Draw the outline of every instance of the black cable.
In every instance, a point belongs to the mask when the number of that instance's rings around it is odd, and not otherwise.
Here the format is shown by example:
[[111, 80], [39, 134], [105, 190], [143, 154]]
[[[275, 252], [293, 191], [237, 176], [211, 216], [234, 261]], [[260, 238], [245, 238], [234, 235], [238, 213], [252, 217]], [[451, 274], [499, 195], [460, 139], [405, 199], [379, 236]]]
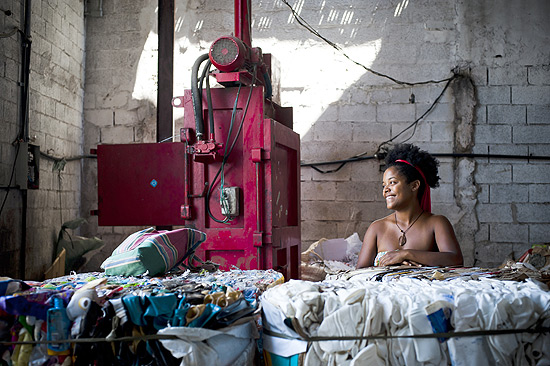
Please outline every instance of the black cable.
[[20, 88], [19, 114], [20, 118], [21, 127], [19, 138], [26, 142], [29, 142], [29, 133], [30, 129], [29, 124], [29, 100], [30, 82], [31, 48], [32, 44], [31, 35], [31, 0], [24, 0], [24, 25], [23, 30], [21, 33], [22, 38], [21, 43], [21, 59], [20, 82], [19, 84]]
[[[207, 102], [209, 125], [209, 132], [212, 136], [214, 132], [214, 124], [213, 115], [212, 102], [210, 90], [209, 75], [210, 77], [210, 69], [212, 64], [209, 58], [202, 71], [201, 76], [199, 80], [199, 90], [198, 88], [200, 98], [201, 112], [200, 114], [201, 124], [203, 127], [203, 133], [204, 131], [204, 124], [202, 118], [203, 118], [202, 111], [202, 104], [203, 84], [206, 80], [206, 90]], [[210, 139], [207, 135], [206, 140]]]
[[237, 133], [234, 139], [230, 149], [227, 155], [228, 157], [232, 151], [236, 143], [238, 137], [242, 129], [244, 122], [245, 116], [246, 116], [250, 101], [253, 90], [253, 86], [256, 81], [256, 66], [258, 65], [255, 65], [253, 74], [252, 83], [250, 87], [250, 91], [247, 100], [239, 128]]
[[213, 140], [215, 140], [215, 128], [213, 112], [213, 107], [211, 94], [210, 89], [210, 81], [209, 83], [210, 71], [211, 61], [209, 60], [205, 68], [207, 71], [206, 78], [207, 106], [208, 110], [209, 128], [209, 133]]
[[433, 110], [446, 91], [450, 84], [458, 75], [454, 74], [447, 82], [441, 92], [438, 96], [426, 111], [412, 123], [396, 135], [388, 140], [381, 143], [378, 147], [376, 153], [380, 152], [382, 147], [387, 144], [393, 141], [399, 137], [408, 130], [414, 127], [413, 132], [408, 138], [403, 141], [404, 142], [409, 141], [414, 135], [418, 123], [427, 115]]
[[198, 57], [193, 65], [192, 69], [191, 78], [191, 88], [192, 100], [195, 122], [196, 136], [198, 140], [202, 139], [203, 132], [202, 107], [202, 96], [199, 92], [198, 70], [199, 70], [201, 64], [208, 58], [208, 54], [204, 54]]
[[[227, 136], [227, 140], [224, 153], [223, 159], [219, 169], [217, 173], [209, 187], [207, 191], [206, 200], [206, 206], [208, 214], [213, 220], [219, 223], [227, 223], [229, 220], [228, 216], [222, 220], [215, 218], [211, 212], [209, 202], [210, 197], [212, 190], [219, 175], [221, 174], [223, 175], [224, 166], [233, 150], [234, 146], [235, 146], [242, 129], [249, 105], [256, 80], [256, 72], [257, 66], [255, 63], [254, 67], [252, 80], [249, 93], [242, 116], [239, 126], [232, 143], [229, 149], [227, 148], [230, 138], [233, 122], [236, 115], [237, 104], [238, 98], [238, 93], [235, 103], [232, 114], [230, 129]], [[240, 91], [241, 85], [239, 85], [239, 93]], [[221, 191], [220, 195], [224, 193]]]
[[[396, 135], [390, 139], [381, 143], [378, 147], [374, 155], [374, 156], [378, 156], [381, 152], [382, 147], [387, 144], [393, 141], [399, 137], [404, 133], [410, 129], [413, 128], [412, 134], [406, 139], [403, 142], [410, 140], [414, 135], [416, 131], [417, 124], [427, 115], [433, 110], [446, 91], [452, 81], [459, 76], [455, 73], [447, 82], [441, 92], [438, 96], [426, 111], [418, 118], [408, 126]], [[300, 165], [303, 166], [308, 166], [317, 171], [323, 174], [333, 173], [338, 171], [350, 162], [358, 161], [357, 159], [367, 154], [367, 152], [362, 153], [346, 159], [333, 162], [334, 163], [340, 163], [339, 167], [335, 169], [324, 171], [315, 167], [318, 165], [324, 165], [326, 164], [311, 163], [307, 165]], [[367, 157], [368, 160], [373, 157]]]
[[550, 327], [545, 327], [540, 325], [532, 328], [518, 329], [505, 329], [483, 330], [457, 331], [403, 335], [377, 335], [355, 336], [315, 336], [311, 337], [306, 334], [302, 334], [297, 337], [287, 335], [264, 328], [263, 332], [268, 335], [279, 338], [290, 339], [296, 339], [309, 342], [330, 341], [344, 341], [365, 340], [388, 339], [416, 339], [445, 338], [466, 337], [491, 336], [528, 333], [529, 334], [545, 334], [550, 332]]
[[[494, 154], [484, 154], [462, 153], [431, 153], [429, 154], [435, 157], [446, 158], [474, 158], [472, 159], [480, 158], [507, 159], [530, 160], [550, 160], [550, 156], [546, 156], [528, 155], [524, 156], [520, 155]], [[327, 171], [323, 171], [317, 168], [317, 166], [352, 163], [365, 160], [376, 159], [383, 160], [385, 156], [385, 153], [381, 152], [380, 153], [370, 156], [355, 157], [347, 159], [340, 160], [309, 163], [301, 163], [300, 167], [309, 167], [321, 173], [330, 173], [338, 171], [342, 167]]]
[[[208, 188], [206, 195], [206, 200], [205, 204], [207, 212], [210, 218], [219, 223], [226, 223], [228, 218], [221, 220], [217, 219], [211, 212], [209, 202], [213, 187], [218, 177], [222, 171], [223, 166], [225, 163], [225, 158], [226, 154], [224, 152], [224, 158], [216, 174]], [[227, 152], [227, 148], [229, 140], [233, 127], [234, 120], [235, 120], [238, 103], [238, 99], [240, 94], [241, 86], [243, 85], [239, 85], [232, 112], [229, 129], [228, 130], [227, 141], [225, 147]]]
[[451, 80], [453, 77], [446, 78], [441, 80], [431, 80], [419, 82], [409, 82], [401, 81], [385, 74], [376, 71], [364, 65], [359, 62], [354, 60], [345, 53], [342, 48], [333, 42], [323, 36], [305, 20], [301, 17], [287, 1], [288, 0], [282, 0], [283, 3], [289, 7], [293, 16], [299, 24], [305, 28], [313, 34], [324, 41], [332, 47], [338, 51], [345, 57], [353, 63], [363, 68], [367, 71], [371, 73], [380, 77], [386, 78], [392, 81], [397, 84], [404, 85], [410, 85], [408, 86], [427, 84], [435, 84], [440, 83]]
[[[334, 173], [338, 171], [342, 168], [348, 163], [366, 160], [370, 160], [375, 158], [375, 156], [365, 156], [361, 157], [354, 157], [346, 159], [334, 161], [325, 162], [317, 163], [302, 163], [301, 166], [304, 167], [310, 167], [318, 172], [323, 174]], [[341, 164], [337, 168], [330, 170], [321, 170], [316, 166], [323, 165], [331, 165], [333, 164]]]
[[263, 74], [264, 84], [265, 87], [264, 98], [269, 99], [273, 96], [272, 95], [273, 92], [271, 80], [268, 72], [266, 70]]
[[[223, 175], [224, 168], [227, 161], [237, 141], [243, 126], [244, 122], [247, 112], [253, 89], [254, 86], [250, 86], [250, 91], [247, 100], [239, 127], [231, 145], [228, 152], [226, 143], [226, 148], [222, 162], [219, 170], [212, 182], [209, 188], [209, 192], [208, 197], [211, 193], [211, 191], [215, 184], [215, 182], [220, 173]], [[226, 223], [230, 220], [226, 217], [224, 220], [220, 220], [214, 217], [211, 213], [209, 205], [208, 206], [208, 212], [210, 217], [215, 221], [221, 223]], [[229, 142], [230, 135], [230, 131], [227, 137], [227, 142]], [[252, 85], [253, 85], [254, 81], [254, 77]], [[223, 192], [219, 193], [222, 194]]]
[[[369, 340], [382, 339], [418, 339], [441, 338], [492, 336], [527, 333], [528, 334], [546, 334], [550, 332], [550, 327], [537, 326], [532, 328], [518, 329], [471, 330], [433, 333], [394, 335], [375, 335], [357, 336], [307, 337], [306, 335], [295, 337], [270, 330], [264, 327], [262, 332], [273, 337], [287, 339], [297, 339], [310, 342], [321, 341]], [[0, 345], [31, 345], [61, 343], [70, 343], [75, 344], [79, 343], [130, 342], [138, 340], [160, 340], [179, 339], [175, 334], [148, 334], [140, 336], [107, 337], [105, 338], [74, 338], [60, 340], [18, 341], [0, 341]]]
[[432, 153], [431, 155], [435, 157], [468, 158], [486, 158], [505, 159], [509, 159], [532, 160], [550, 160], [550, 156], [525, 155], [527, 156], [504, 154], [482, 154], [476, 153], [478, 154], [462, 153]]

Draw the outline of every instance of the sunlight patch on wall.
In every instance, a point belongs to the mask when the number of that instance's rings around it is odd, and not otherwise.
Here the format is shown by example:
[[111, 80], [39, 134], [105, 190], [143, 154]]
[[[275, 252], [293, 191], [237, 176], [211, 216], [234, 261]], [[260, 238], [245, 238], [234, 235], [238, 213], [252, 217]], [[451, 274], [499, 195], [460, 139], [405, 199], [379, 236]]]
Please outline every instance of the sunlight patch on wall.
[[[328, 108], [335, 108], [345, 92], [365, 74], [365, 70], [361, 67], [354, 64], [337, 51], [323, 43], [313, 41], [289, 40], [284, 41], [273, 37], [267, 38], [254, 38], [253, 47], [260, 47], [264, 53], [270, 53], [278, 60], [280, 68], [281, 103], [284, 107], [289, 106], [294, 107], [294, 130], [304, 137], [316, 122], [328, 118], [325, 114]], [[193, 42], [188, 37], [182, 37], [175, 40], [174, 69], [174, 96], [182, 96], [185, 90], [190, 88], [191, 68], [196, 59], [208, 50]], [[371, 68], [382, 46], [382, 39], [377, 39], [363, 44], [343, 47], [345, 53], [355, 60]], [[174, 108], [174, 120], [183, 118], [183, 108]], [[212, 77], [211, 81], [213, 88], [218, 86]], [[321, 108], [310, 108], [314, 105], [321, 106]]]
[[143, 48], [137, 68], [135, 82], [132, 94], [132, 98], [138, 100], [149, 100], [153, 105], [157, 106], [157, 99], [158, 79], [157, 75], [158, 63], [158, 36], [155, 32], [151, 31], [148, 36]]
[[[286, 106], [292, 106], [294, 110], [294, 130], [303, 137], [319, 119], [324, 119], [323, 115], [330, 106], [335, 104], [341, 99], [344, 92], [361, 78], [365, 73], [364, 69], [354, 64], [337, 51], [324, 44], [315, 42], [284, 41], [274, 38], [256, 38], [253, 46], [261, 47], [264, 53], [271, 53], [279, 62], [281, 69], [281, 105]], [[355, 60], [371, 68], [381, 48], [382, 40], [378, 39], [362, 44], [343, 48], [345, 53]], [[306, 106], [320, 105], [325, 107], [313, 110]]]
[[[296, 4], [293, 5], [293, 7], [297, 14], [300, 14], [303, 8], [305, 1], [303, 0], [298, 0]], [[295, 20], [291, 12], [288, 17], [287, 23], [289, 24], [293, 24]]]
[[394, 17], [399, 17], [402, 13], [407, 7], [409, 3], [409, 0], [403, 0], [399, 2], [394, 12]]
[[[174, 96], [183, 96], [185, 89], [190, 89], [191, 85], [191, 69], [197, 58], [201, 55], [208, 52], [208, 50], [201, 47], [196, 43], [192, 43], [188, 37], [175, 38], [174, 51], [174, 71], [173, 90]], [[184, 112], [184, 108], [174, 108], [173, 113], [174, 121], [183, 118]], [[210, 83], [213, 88], [217, 85], [214, 78], [210, 78]], [[211, 70], [215, 70], [213, 66]]]

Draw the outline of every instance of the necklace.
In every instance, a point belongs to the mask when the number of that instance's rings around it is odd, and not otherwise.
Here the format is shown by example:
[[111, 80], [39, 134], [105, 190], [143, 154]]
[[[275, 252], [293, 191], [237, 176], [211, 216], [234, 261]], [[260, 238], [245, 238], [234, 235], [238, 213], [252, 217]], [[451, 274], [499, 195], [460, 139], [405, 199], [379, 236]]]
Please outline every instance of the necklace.
[[395, 223], [398, 228], [401, 232], [402, 234], [399, 239], [398, 241], [400, 246], [403, 246], [407, 243], [406, 234], [409, 230], [420, 217], [424, 213], [423, 209], [421, 212], [416, 218], [410, 225], [406, 230], [402, 230], [400, 226], [398, 225], [397, 221], [396, 212], [395, 215]]

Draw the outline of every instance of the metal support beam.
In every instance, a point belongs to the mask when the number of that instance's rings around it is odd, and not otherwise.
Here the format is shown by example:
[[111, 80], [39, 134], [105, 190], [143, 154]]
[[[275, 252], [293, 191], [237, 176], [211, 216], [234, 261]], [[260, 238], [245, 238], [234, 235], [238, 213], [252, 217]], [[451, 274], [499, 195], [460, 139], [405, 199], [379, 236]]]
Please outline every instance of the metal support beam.
[[174, 0], [158, 0], [158, 82], [157, 105], [157, 142], [166, 141], [172, 141], [173, 109], [171, 102], [173, 97], [173, 78], [174, 60], [173, 56], [174, 46]]

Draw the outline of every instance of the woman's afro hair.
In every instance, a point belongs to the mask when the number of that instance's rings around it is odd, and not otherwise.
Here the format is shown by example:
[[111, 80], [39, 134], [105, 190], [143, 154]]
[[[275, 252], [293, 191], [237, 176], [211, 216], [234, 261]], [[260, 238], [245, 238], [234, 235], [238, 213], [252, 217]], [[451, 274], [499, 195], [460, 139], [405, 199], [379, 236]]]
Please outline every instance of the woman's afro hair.
[[[418, 147], [411, 144], [399, 144], [394, 146], [394, 148], [389, 151], [385, 159], [386, 169], [392, 166], [396, 166], [400, 172], [406, 176], [409, 182], [418, 178], [419, 174], [415, 172], [415, 169], [410, 169], [407, 165], [397, 162], [396, 164], [396, 160], [405, 160], [421, 170], [426, 178], [427, 184], [432, 188], [438, 187], [440, 178], [438, 174], [439, 161], [427, 152], [419, 149]], [[420, 181], [422, 182], [421, 176]]]

